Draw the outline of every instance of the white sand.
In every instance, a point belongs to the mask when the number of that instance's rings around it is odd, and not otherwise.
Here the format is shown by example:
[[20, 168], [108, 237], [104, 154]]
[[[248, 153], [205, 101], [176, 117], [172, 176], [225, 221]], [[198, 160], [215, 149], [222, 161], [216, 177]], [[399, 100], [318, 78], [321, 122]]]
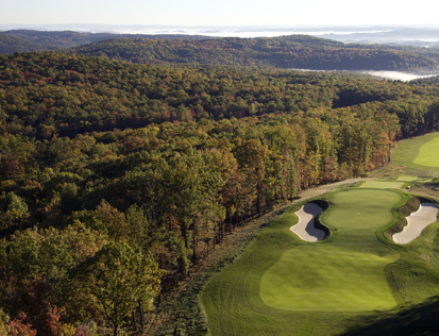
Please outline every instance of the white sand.
[[313, 203], [308, 203], [295, 213], [299, 219], [298, 223], [290, 227], [290, 230], [299, 236], [303, 240], [311, 242], [315, 242], [320, 240], [325, 237], [325, 233], [320, 230], [315, 228], [314, 223], [314, 218], [323, 211], [319, 206]]
[[402, 232], [394, 234], [392, 238], [396, 243], [401, 244], [406, 244], [410, 242], [416, 238], [420, 236], [425, 227], [437, 221], [437, 218], [439, 210], [439, 206], [435, 204], [431, 203], [422, 203], [417, 211], [413, 212], [409, 217], [406, 217], [407, 223]]

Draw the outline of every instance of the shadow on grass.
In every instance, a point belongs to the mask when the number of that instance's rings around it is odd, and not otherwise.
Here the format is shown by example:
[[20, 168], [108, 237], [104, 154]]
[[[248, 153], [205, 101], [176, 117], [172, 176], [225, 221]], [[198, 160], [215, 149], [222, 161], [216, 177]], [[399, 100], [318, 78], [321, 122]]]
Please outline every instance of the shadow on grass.
[[351, 321], [356, 325], [352, 327], [346, 332], [338, 336], [362, 336], [371, 335], [376, 336], [380, 335], [393, 336], [400, 335], [415, 336], [421, 336], [439, 335], [439, 296], [427, 300], [421, 304], [411, 306], [398, 312], [379, 316], [369, 317], [362, 317], [362, 321], [359, 325], [355, 320]]

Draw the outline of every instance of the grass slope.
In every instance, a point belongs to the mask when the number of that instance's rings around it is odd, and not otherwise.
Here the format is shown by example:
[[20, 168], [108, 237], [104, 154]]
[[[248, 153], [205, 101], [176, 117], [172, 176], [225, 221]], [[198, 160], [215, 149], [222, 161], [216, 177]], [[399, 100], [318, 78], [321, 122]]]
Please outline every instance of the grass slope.
[[381, 189], [396, 188], [394, 189], [402, 188], [404, 184], [403, 182], [396, 182], [378, 181], [365, 181], [365, 182], [361, 184], [360, 188], [370, 188]]
[[[207, 317], [210, 335], [338, 335], [353, 330], [359, 333], [367, 328], [367, 323], [384, 314], [368, 310], [360, 312], [348, 300], [353, 300], [362, 304], [364, 309], [385, 309], [400, 304], [420, 303], [427, 298], [439, 294], [438, 285], [439, 265], [434, 251], [437, 247], [437, 223], [427, 228], [420, 238], [402, 248], [383, 237], [384, 230], [396, 220], [396, 211], [391, 212], [390, 207], [400, 206], [410, 197], [400, 192], [382, 190], [348, 189], [335, 192], [326, 197], [334, 204], [322, 217], [322, 221], [329, 225], [333, 234], [328, 238], [318, 243], [306, 243], [290, 232], [289, 227], [298, 221], [294, 213], [302, 204], [295, 205], [280, 216], [255, 239], [236, 262], [219, 273], [208, 282], [201, 296], [201, 301]], [[270, 303], [278, 307], [267, 305], [261, 297], [267, 299], [264, 291], [280, 286], [289, 291], [277, 290], [277, 299]], [[321, 295], [327, 296], [325, 300], [314, 294], [306, 281], [320, 282]], [[366, 295], [363, 286], [369, 286], [370, 296]], [[347, 283], [351, 288], [343, 293], [343, 288]], [[290, 299], [283, 299], [281, 294], [290, 295]], [[274, 275], [276, 266], [282, 274]], [[291, 302], [292, 295], [298, 296], [295, 302]], [[323, 301], [329, 306], [325, 308], [319, 301]], [[343, 281], [337, 288], [335, 281]], [[326, 267], [327, 272], [322, 272], [322, 267]], [[318, 306], [328, 310], [318, 310]], [[327, 302], [332, 299], [339, 302]], [[398, 312], [397, 308], [389, 312]], [[313, 253], [319, 249], [319, 254]], [[336, 294], [331, 298], [331, 292]]]
[[261, 297], [266, 304], [277, 308], [293, 310], [352, 310], [356, 311], [393, 308], [396, 304], [386, 280], [384, 268], [399, 258], [399, 253], [382, 244], [376, 237], [375, 231], [393, 220], [391, 208], [403, 200], [401, 195], [390, 191], [366, 190], [357, 189], [341, 192], [333, 195], [330, 200], [335, 205], [321, 218], [324, 222], [338, 229], [338, 237], [329, 244], [308, 244], [285, 252], [277, 263], [262, 276]]
[[422, 145], [420, 147], [418, 156], [415, 158], [414, 163], [423, 166], [439, 168], [439, 134], [438, 136], [428, 141]]
[[403, 140], [398, 142], [398, 147], [393, 150], [392, 155], [393, 162], [396, 164], [422, 170], [430, 170], [430, 175], [432, 175], [439, 170], [439, 156], [434, 154], [438, 152], [439, 146], [439, 133], [431, 133], [425, 135], [410, 139]]

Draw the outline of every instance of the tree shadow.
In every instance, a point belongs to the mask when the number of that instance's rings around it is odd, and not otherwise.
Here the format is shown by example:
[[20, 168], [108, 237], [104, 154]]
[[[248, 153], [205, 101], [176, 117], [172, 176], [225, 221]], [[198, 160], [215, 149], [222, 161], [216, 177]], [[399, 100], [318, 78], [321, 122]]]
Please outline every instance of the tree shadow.
[[420, 304], [411, 306], [400, 311], [379, 316], [375, 315], [370, 317], [361, 316], [361, 322], [352, 320], [353, 326], [346, 331], [338, 336], [362, 336], [371, 335], [376, 336], [383, 335], [390, 336], [399, 335], [421, 336], [439, 335], [439, 295]]

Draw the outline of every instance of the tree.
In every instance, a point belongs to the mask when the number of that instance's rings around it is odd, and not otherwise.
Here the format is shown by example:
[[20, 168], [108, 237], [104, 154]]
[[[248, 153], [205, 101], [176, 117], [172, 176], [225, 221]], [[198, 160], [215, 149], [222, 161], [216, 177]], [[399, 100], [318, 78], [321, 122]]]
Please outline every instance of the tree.
[[89, 294], [95, 305], [95, 308], [112, 324], [114, 336], [118, 336], [120, 328], [133, 311], [135, 311], [138, 302], [143, 302], [143, 307], [152, 308], [154, 297], [158, 294], [160, 282], [160, 278], [164, 275], [164, 271], [159, 270], [157, 265], [151, 256], [131, 247], [124, 241], [110, 242], [94, 255], [81, 264], [72, 272], [73, 278], [77, 280], [77, 284], [81, 289]]

